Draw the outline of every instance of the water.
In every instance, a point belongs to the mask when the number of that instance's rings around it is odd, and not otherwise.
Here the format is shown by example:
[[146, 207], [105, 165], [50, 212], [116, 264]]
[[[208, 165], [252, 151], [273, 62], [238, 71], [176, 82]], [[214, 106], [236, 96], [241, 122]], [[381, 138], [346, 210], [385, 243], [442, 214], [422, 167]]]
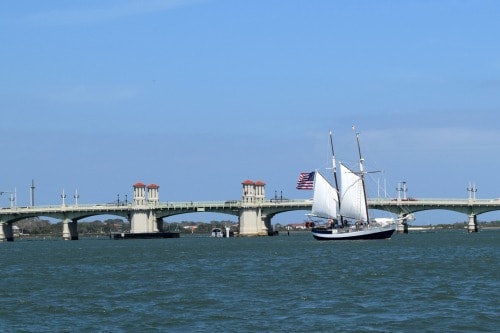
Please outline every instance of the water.
[[500, 273], [499, 261], [500, 231], [485, 230], [475, 234], [458, 231], [416, 232], [405, 235], [395, 234], [391, 240], [373, 241], [319, 242], [306, 233], [259, 238], [219, 238], [182, 236], [178, 239], [136, 240], [82, 239], [78, 241], [46, 240], [34, 241], [20, 240], [0, 244], [0, 332], [157, 332], [264, 332], [490, 332], [499, 331]]

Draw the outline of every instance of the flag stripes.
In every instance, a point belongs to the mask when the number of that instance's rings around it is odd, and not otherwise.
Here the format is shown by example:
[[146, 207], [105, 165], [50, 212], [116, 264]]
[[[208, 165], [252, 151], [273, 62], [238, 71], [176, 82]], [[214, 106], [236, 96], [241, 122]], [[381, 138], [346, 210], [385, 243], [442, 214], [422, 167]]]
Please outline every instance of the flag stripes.
[[297, 187], [295, 188], [302, 190], [313, 190], [314, 186], [314, 178], [315, 172], [304, 172], [299, 174], [299, 177], [297, 183]]

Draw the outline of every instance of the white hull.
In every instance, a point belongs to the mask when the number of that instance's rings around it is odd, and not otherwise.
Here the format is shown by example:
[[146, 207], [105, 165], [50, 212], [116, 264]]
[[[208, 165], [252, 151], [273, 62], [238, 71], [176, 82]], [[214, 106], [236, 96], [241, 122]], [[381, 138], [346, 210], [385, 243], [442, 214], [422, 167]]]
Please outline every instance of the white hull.
[[215, 238], [223, 237], [224, 235], [221, 229], [217, 228], [213, 229], [212, 230], [211, 237], [217, 237]]

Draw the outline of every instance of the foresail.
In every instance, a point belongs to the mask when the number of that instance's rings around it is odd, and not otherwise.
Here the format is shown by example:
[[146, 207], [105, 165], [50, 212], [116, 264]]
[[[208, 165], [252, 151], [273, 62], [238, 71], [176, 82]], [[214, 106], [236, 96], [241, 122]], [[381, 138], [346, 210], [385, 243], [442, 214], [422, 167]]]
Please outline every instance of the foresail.
[[311, 214], [319, 217], [337, 219], [338, 195], [336, 189], [318, 172], [316, 171], [314, 186], [314, 193], [312, 209]]
[[366, 211], [366, 203], [364, 198], [363, 183], [360, 176], [352, 171], [341, 163], [340, 162], [341, 184], [341, 215], [348, 218], [352, 218], [358, 220], [367, 220]]

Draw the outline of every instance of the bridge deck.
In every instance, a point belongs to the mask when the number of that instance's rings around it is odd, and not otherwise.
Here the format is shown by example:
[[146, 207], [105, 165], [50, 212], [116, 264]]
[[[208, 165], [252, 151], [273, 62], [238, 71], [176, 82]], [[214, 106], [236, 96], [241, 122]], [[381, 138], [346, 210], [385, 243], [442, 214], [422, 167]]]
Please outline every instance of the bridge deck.
[[[57, 205], [26, 207], [5, 207], [0, 209], [0, 222], [9, 222], [23, 218], [37, 216], [45, 216], [58, 218], [62, 216], [69, 216], [77, 219], [83, 217], [95, 215], [111, 215], [126, 216], [129, 212], [140, 209], [154, 209], [160, 217], [193, 212], [217, 212], [237, 215], [241, 208], [253, 206], [234, 199], [227, 201], [167, 202], [160, 202], [153, 205], [135, 206], [131, 203], [125, 204], [101, 204]], [[482, 199], [478, 200], [456, 199], [434, 199], [425, 198], [421, 199], [400, 200], [388, 199], [368, 199], [369, 208], [387, 211], [397, 214], [407, 214], [425, 210], [442, 209], [477, 215], [486, 212], [500, 210], [500, 199]], [[254, 206], [260, 206], [265, 214], [274, 215], [281, 212], [296, 210], [311, 210], [313, 200], [293, 199], [287, 200], [267, 200]]]

